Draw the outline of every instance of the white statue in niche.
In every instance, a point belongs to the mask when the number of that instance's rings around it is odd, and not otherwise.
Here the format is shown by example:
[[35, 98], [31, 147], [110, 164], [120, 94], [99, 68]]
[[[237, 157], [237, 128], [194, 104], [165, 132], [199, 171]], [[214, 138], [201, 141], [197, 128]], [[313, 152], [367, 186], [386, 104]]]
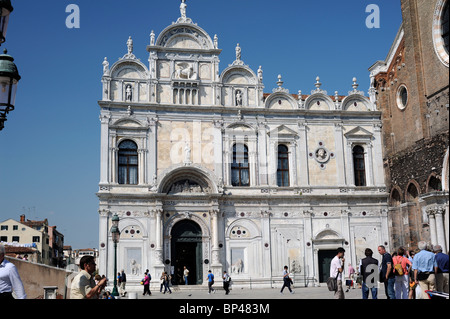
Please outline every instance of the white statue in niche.
[[242, 92], [239, 90], [237, 90], [236, 93], [236, 106], [242, 106]]
[[132, 88], [130, 84], [129, 83], [126, 87], [126, 100], [127, 102], [131, 102], [132, 100]]
[[188, 142], [187, 144], [186, 142], [184, 150], [185, 152], [185, 158], [184, 163], [188, 164], [191, 163], [191, 159], [190, 161], [191, 155], [191, 149]]

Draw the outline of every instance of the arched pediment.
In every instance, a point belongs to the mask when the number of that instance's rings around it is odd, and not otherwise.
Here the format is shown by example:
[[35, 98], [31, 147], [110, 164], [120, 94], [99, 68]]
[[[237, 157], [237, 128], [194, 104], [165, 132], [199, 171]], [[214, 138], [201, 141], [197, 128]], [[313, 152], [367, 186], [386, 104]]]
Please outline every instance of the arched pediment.
[[316, 242], [340, 242], [344, 240], [344, 238], [336, 231], [328, 228], [326, 229], [321, 231], [314, 237], [313, 241]]
[[323, 110], [325, 111], [334, 110], [334, 103], [331, 98], [327, 95], [323, 93], [315, 93], [311, 95], [305, 100], [305, 105], [306, 109], [311, 110]]
[[147, 68], [143, 63], [138, 60], [122, 60], [115, 63], [112, 67], [110, 73], [112, 78], [135, 79], [146, 79], [148, 76], [148, 72]]
[[265, 106], [266, 108], [275, 109], [296, 109], [298, 104], [296, 100], [289, 94], [285, 92], [277, 92], [268, 96], [265, 102]]
[[238, 131], [243, 132], [254, 132], [255, 130], [250, 124], [243, 122], [235, 122], [227, 126], [227, 129], [230, 130]]
[[184, 166], [184, 165], [167, 170], [162, 177], [158, 189], [158, 193], [163, 193], [173, 195], [198, 195], [216, 193], [219, 191], [214, 180], [213, 174], [205, 169], [193, 166]]
[[358, 94], [353, 94], [346, 97], [342, 100], [342, 110], [351, 111], [369, 111], [374, 110], [374, 107], [373, 107], [368, 99]]
[[156, 41], [156, 45], [159, 46], [168, 48], [189, 49], [204, 49], [209, 50], [214, 48], [213, 42], [210, 37], [203, 29], [198, 26], [193, 24], [178, 23], [168, 27], [160, 33]]
[[261, 236], [261, 232], [258, 226], [252, 221], [248, 219], [244, 218], [240, 218], [231, 223], [227, 228], [225, 234], [227, 238], [240, 239], [250, 239]]
[[224, 85], [256, 85], [257, 81], [256, 75], [248, 66], [244, 65], [231, 65], [225, 69], [222, 73], [220, 77]]
[[129, 117], [125, 118], [122, 118], [114, 122], [110, 127], [115, 128], [119, 128], [117, 127], [124, 128], [134, 128], [145, 129], [148, 127], [147, 126], [142, 124], [141, 122], [136, 119]]

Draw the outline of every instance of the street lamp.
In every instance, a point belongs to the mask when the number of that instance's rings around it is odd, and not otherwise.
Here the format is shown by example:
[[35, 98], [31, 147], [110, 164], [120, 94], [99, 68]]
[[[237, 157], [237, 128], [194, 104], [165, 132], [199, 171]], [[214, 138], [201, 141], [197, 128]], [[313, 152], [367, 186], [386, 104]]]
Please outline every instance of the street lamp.
[[2, 130], [4, 126], [4, 122], [6, 121], [6, 116], [10, 111], [14, 110], [15, 98], [17, 90], [17, 84], [21, 78], [18, 72], [17, 66], [15, 65], [13, 57], [7, 54], [7, 50], [5, 49], [3, 54], [0, 55], [0, 130]]
[[112, 293], [113, 296], [119, 296], [118, 290], [117, 287], [117, 245], [119, 241], [120, 237], [120, 233], [118, 225], [119, 225], [119, 218], [117, 214], [115, 214], [112, 218], [112, 225], [111, 230], [112, 240], [114, 244], [114, 285]]
[[6, 33], [8, 25], [10, 13], [13, 11], [13, 8], [10, 0], [0, 0], [0, 45], [5, 42], [6, 37]]

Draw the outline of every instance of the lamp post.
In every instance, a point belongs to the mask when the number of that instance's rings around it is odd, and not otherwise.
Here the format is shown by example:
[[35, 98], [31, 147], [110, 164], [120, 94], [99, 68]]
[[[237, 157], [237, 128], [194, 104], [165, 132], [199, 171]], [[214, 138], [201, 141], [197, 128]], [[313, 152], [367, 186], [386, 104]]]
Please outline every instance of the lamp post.
[[10, 14], [13, 10], [13, 8], [10, 0], [0, 0], [0, 45], [5, 42], [6, 38], [6, 35], [9, 19]]
[[112, 223], [111, 232], [112, 238], [114, 245], [114, 285], [112, 293], [113, 296], [119, 296], [118, 290], [117, 287], [117, 245], [119, 241], [120, 237], [120, 233], [118, 225], [119, 223], [119, 218], [117, 214], [115, 214], [112, 218]]
[[7, 50], [5, 49], [3, 54], [0, 55], [0, 130], [4, 129], [4, 123], [6, 120], [6, 116], [10, 111], [14, 110], [16, 91], [17, 93], [17, 84], [21, 78], [18, 72], [18, 70], [14, 62], [14, 58], [7, 54]]

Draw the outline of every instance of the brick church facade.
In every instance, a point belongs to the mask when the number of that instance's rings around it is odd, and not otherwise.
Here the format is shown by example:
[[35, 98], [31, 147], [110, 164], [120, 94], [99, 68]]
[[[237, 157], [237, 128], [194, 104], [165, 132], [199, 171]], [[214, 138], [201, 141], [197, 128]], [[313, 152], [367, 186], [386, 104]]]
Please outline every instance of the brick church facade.
[[382, 111], [383, 154], [386, 184], [390, 193], [389, 202], [389, 222], [391, 250], [402, 246], [412, 249], [417, 247], [418, 241], [424, 240], [432, 244], [441, 244], [446, 252], [449, 246], [449, 220], [448, 216], [449, 208], [449, 120], [449, 50], [448, 43], [449, 35], [448, 0], [401, 0], [403, 22], [385, 60], [376, 62], [370, 69], [372, 88], [377, 97], [377, 109]]

